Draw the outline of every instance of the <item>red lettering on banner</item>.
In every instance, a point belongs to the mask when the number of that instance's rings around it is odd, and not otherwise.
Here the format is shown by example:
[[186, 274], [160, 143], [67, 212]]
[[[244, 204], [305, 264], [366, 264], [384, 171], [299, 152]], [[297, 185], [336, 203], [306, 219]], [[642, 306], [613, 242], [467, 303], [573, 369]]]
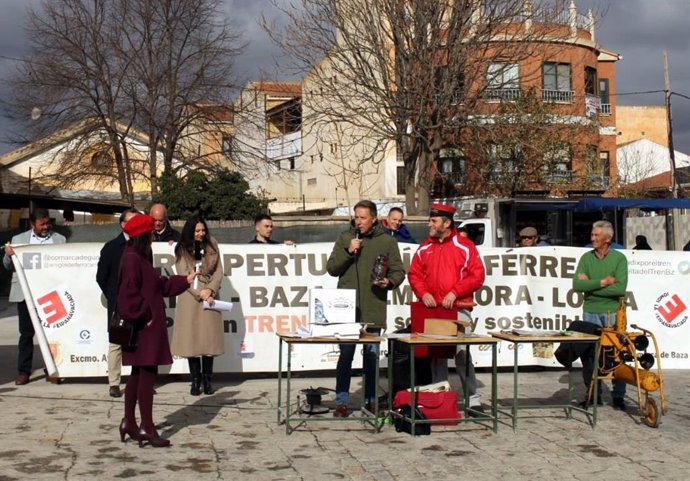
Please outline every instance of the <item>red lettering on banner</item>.
[[60, 320], [66, 317], [67, 313], [66, 309], [57, 291], [52, 291], [52, 292], [42, 297], [37, 299], [37, 303], [43, 308], [43, 312], [45, 315], [45, 319], [48, 324], [51, 324]]
[[667, 322], [670, 323], [678, 317], [687, 307], [679, 297], [677, 294], [674, 294], [671, 300], [661, 306], [657, 308], [658, 312], [662, 315]]
[[307, 324], [306, 315], [278, 315], [274, 316], [266, 315], [246, 315], [244, 318], [247, 328], [247, 333], [273, 333], [296, 332], [299, 326], [304, 326]]

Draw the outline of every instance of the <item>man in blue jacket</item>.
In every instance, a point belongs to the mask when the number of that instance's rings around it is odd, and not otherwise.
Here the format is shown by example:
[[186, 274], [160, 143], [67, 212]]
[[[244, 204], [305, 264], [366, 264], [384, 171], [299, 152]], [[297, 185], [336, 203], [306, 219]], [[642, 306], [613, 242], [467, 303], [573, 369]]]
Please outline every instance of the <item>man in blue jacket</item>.
[[399, 242], [408, 243], [417, 243], [411, 235], [407, 227], [403, 223], [404, 215], [403, 210], [397, 207], [393, 207], [389, 211], [387, 218], [382, 220], [382, 226], [385, 232], [390, 235]]

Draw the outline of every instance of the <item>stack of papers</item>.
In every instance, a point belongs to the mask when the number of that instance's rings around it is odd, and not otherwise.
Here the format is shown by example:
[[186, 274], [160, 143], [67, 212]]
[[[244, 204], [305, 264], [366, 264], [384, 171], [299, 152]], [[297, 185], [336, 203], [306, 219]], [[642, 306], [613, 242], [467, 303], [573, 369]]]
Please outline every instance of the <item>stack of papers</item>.
[[557, 336], [561, 335], [561, 331], [551, 330], [540, 330], [518, 329], [512, 329], [511, 333], [516, 335], [523, 336], [539, 337], [542, 336]]
[[347, 338], [360, 338], [361, 325], [357, 323], [329, 323], [327, 324], [309, 324], [305, 326], [300, 326], [298, 332], [299, 336], [304, 338], [313, 337], [324, 337]]

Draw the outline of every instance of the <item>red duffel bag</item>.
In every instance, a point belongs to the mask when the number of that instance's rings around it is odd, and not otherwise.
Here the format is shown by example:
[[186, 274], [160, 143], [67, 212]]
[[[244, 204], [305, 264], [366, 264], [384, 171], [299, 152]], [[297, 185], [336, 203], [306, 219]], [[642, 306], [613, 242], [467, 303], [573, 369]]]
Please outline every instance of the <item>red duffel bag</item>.
[[[416, 392], [416, 404], [428, 420], [457, 420], [461, 419], [457, 404], [457, 395], [455, 391], [427, 392]], [[393, 402], [393, 408], [396, 409], [404, 405], [411, 405], [411, 391], [401, 390], [396, 393]], [[447, 425], [453, 425], [457, 422], [449, 421], [443, 422], [436, 422], [432, 424]]]

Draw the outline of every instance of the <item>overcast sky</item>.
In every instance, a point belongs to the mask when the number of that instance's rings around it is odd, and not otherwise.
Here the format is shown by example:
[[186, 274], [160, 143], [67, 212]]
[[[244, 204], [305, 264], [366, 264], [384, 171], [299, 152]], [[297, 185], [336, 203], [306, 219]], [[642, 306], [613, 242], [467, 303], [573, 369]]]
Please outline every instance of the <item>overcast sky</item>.
[[[606, 13], [596, 28], [597, 39], [604, 48], [618, 52], [623, 58], [617, 65], [617, 77], [618, 103], [632, 105], [662, 105], [664, 101], [663, 93], [639, 95], [619, 95], [626, 93], [664, 89], [662, 51], [668, 50], [672, 91], [690, 97], [690, 30], [688, 26], [690, 19], [690, 0], [576, 0], [576, 4], [582, 13], [592, 6], [596, 12]], [[256, 22], [263, 11], [271, 16], [270, 3], [266, 0], [226, 0], [226, 10], [233, 23], [241, 27], [248, 46], [238, 65], [238, 73], [243, 80], [268, 79], [278, 53]], [[40, 0], [0, 0], [0, 78], [13, 67], [13, 61], [7, 58], [20, 58], [25, 51], [26, 44], [23, 27], [27, 5], [40, 5]], [[675, 145], [677, 150], [690, 154], [690, 100], [672, 95]], [[7, 123], [0, 117], [0, 129], [7, 129]], [[0, 153], [7, 151], [12, 146], [0, 145]], [[0, 90], [5, 87], [0, 79]]]

